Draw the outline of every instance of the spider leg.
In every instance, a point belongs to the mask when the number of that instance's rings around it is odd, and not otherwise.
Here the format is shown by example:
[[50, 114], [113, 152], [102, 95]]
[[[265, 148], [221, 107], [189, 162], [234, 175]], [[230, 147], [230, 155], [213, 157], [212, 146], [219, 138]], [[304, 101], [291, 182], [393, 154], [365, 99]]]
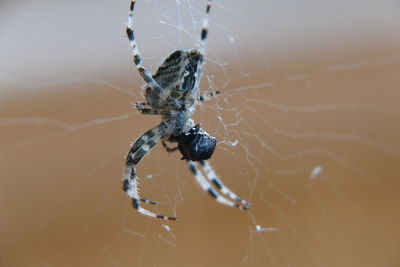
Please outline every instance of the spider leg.
[[131, 47], [133, 55], [133, 60], [136, 68], [141, 76], [145, 81], [148, 85], [150, 87], [155, 91], [161, 94], [162, 90], [162, 89], [154, 79], [149, 71], [142, 66], [142, 59], [140, 54], [136, 43], [135, 38], [133, 27], [133, 15], [135, 4], [135, 0], [131, 0], [130, 3], [130, 7], [128, 17], [128, 24], [126, 28], [127, 37], [128, 37]]
[[214, 184], [221, 192], [223, 194], [227, 196], [231, 199], [235, 201], [240, 202], [242, 206], [243, 205], [244, 209], [248, 209], [251, 207], [251, 203], [248, 202], [235, 194], [234, 192], [224, 185], [224, 183], [220, 180], [211, 166], [208, 162], [209, 161], [200, 161], [200, 165], [202, 166], [208, 180]]
[[169, 153], [173, 152], [177, 150], [178, 150], [178, 146], [174, 147], [170, 148], [172, 147], [169, 147], [165, 140], [162, 140], [162, 144], [165, 150]]
[[169, 119], [163, 121], [158, 125], [147, 131], [138, 138], [132, 146], [128, 154], [127, 163], [131, 159], [136, 166], [139, 162], [159, 141], [163, 138], [169, 135], [171, 135], [174, 129], [174, 119]]
[[132, 146], [127, 156], [126, 163], [126, 168], [124, 176], [123, 185], [123, 189], [128, 195], [132, 200], [133, 207], [141, 214], [155, 218], [158, 218], [166, 220], [176, 220], [176, 217], [171, 217], [153, 213], [141, 207], [140, 206], [140, 201], [151, 204], [156, 204], [156, 202], [145, 199], [139, 196], [138, 187], [138, 178], [136, 175], [136, 169], [135, 167], [144, 156], [163, 138], [171, 134], [173, 129], [173, 125], [172, 120], [166, 120], [161, 123], [143, 134], [137, 140]]
[[212, 3], [212, 1], [210, 0], [208, 0], [206, 10], [206, 15], [203, 21], [203, 23], [200, 37], [200, 41], [199, 52], [204, 55], [205, 53], [206, 43], [208, 32], [208, 25], [209, 15]]
[[243, 210], [247, 210], [247, 207], [244, 207], [226, 198], [218, 193], [212, 186], [209, 182], [199, 170], [196, 165], [196, 163], [192, 161], [188, 161], [188, 165], [190, 170], [195, 177], [196, 180], [203, 190], [209, 193], [212, 197], [216, 199], [216, 201], [220, 203], [231, 207], [235, 207]]
[[147, 203], [153, 205], [157, 205], [157, 202], [155, 201], [149, 200], [144, 198], [140, 198], [140, 202], [141, 201], [145, 203]]
[[203, 94], [198, 97], [198, 102], [208, 101], [209, 100], [215, 97], [220, 94], [220, 91], [217, 91], [213, 92], [207, 92]]
[[144, 115], [168, 115], [168, 112], [163, 110], [157, 110], [148, 108], [144, 108], [140, 110], [140, 113]]

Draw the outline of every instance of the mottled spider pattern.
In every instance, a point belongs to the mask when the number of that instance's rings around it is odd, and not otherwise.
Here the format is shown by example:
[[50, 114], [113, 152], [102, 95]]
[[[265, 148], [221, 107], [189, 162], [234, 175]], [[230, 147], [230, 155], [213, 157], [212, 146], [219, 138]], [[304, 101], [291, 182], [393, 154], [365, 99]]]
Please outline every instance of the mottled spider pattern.
[[[153, 213], [141, 207], [141, 202], [149, 204], [158, 204], [154, 201], [139, 197], [138, 186], [138, 180], [135, 167], [146, 154], [160, 141], [167, 152], [181, 151], [182, 159], [187, 161], [190, 170], [203, 190], [207, 192], [220, 203], [247, 211], [252, 205], [238, 196], [223, 184], [207, 160], [212, 156], [217, 144], [216, 139], [211, 136], [190, 118], [194, 114], [196, 104], [216, 96], [220, 92], [199, 94], [199, 86], [208, 30], [208, 17], [212, 4], [211, 0], [207, 2], [206, 12], [201, 31], [199, 48], [195, 50], [176, 50], [168, 56], [153, 75], [142, 66], [142, 60], [135, 39], [133, 27], [133, 14], [136, 0], [131, 0], [127, 27], [126, 32], [131, 45], [133, 56], [133, 61], [139, 73], [146, 83], [145, 103], [137, 103], [136, 108], [141, 114], [150, 115], [159, 115], [162, 119], [161, 123], [141, 135], [130, 148], [126, 160], [126, 167], [123, 180], [123, 189], [132, 200], [133, 207], [141, 214], [152, 217], [167, 220], [174, 220], [178, 218]], [[178, 145], [171, 148], [167, 143], [174, 143]], [[197, 163], [201, 166], [202, 171], [198, 170]]]

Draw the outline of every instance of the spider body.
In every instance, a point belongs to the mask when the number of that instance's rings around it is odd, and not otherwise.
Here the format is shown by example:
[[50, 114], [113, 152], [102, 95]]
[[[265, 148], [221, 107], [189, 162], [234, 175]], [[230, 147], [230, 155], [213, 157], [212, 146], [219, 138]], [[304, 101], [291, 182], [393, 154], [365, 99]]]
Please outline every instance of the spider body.
[[195, 103], [199, 92], [196, 84], [200, 77], [200, 69], [203, 59], [202, 54], [196, 50], [189, 51], [185, 50], [176, 50], [168, 56], [160, 66], [152, 77], [155, 80], [162, 90], [158, 88], [147, 87], [145, 96], [148, 104], [154, 109], [172, 110], [172, 112], [185, 111], [190, 115], [194, 113], [191, 109]]
[[[146, 83], [145, 98], [147, 103], [137, 103], [136, 107], [139, 112], [146, 115], [160, 115], [162, 120], [160, 124], [147, 131], [139, 137], [131, 147], [126, 158], [126, 166], [123, 183], [123, 189], [132, 200], [133, 207], [140, 213], [147, 216], [169, 220], [174, 220], [178, 218], [156, 214], [141, 207], [140, 202], [151, 204], [157, 203], [140, 197], [138, 191], [138, 180], [135, 167], [140, 161], [160, 140], [167, 152], [181, 151], [182, 159], [187, 161], [190, 170], [201, 187], [220, 203], [245, 210], [249, 209], [251, 205], [245, 200], [239, 197], [223, 184], [207, 161], [212, 156], [217, 144], [216, 139], [205, 131], [190, 118], [194, 114], [196, 104], [209, 99], [220, 92], [199, 95], [199, 84], [208, 29], [208, 21], [206, 16], [201, 32], [200, 45], [199, 50], [175, 50], [166, 58], [153, 75], [142, 66], [142, 60], [138, 50], [132, 25], [133, 12], [136, 0], [131, 0], [128, 22], [126, 32], [132, 48], [133, 56], [133, 61], [139, 73]], [[211, 0], [208, 0], [206, 11], [208, 16], [211, 6]], [[170, 148], [167, 143], [177, 143], [176, 147]], [[199, 162], [203, 169], [203, 173], [197, 167], [196, 162]], [[213, 184], [221, 192], [219, 193], [212, 185]], [[229, 198], [224, 197], [221, 193]]]
[[182, 160], [186, 160], [197, 161], [210, 159], [216, 147], [216, 139], [207, 133], [197, 125], [192, 128], [187, 132], [180, 134], [178, 138], [178, 148], [182, 155]]

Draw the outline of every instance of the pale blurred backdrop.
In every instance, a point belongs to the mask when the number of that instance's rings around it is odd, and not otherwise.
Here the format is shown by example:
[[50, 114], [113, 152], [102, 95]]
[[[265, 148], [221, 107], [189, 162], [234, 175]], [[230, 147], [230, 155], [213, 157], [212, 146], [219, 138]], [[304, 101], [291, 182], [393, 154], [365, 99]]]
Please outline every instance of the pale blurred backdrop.
[[[178, 154], [168, 154], [158, 145], [137, 167], [142, 196], [160, 202], [150, 210], [180, 217], [178, 222], [165, 222], [138, 215], [123, 192], [121, 182], [125, 156], [131, 142], [159, 121], [158, 117], [139, 115], [132, 104], [143, 99], [143, 82], [133, 66], [130, 46], [124, 33], [130, 1], [102, 0], [60, 1], [37, 0], [33, 1], [1, 1], [0, 7], [0, 266], [400, 266], [400, 106], [400, 1], [325, 1], [279, 0], [263, 1], [215, 0], [211, 12], [209, 37], [201, 87], [203, 92], [221, 90], [221, 96], [198, 106], [194, 119], [220, 141], [217, 150], [210, 161], [225, 184], [252, 203], [253, 210], [245, 212], [219, 205], [199, 188]], [[196, 48], [206, 4], [205, 0], [138, 0], [134, 19], [137, 41], [146, 67], [154, 71], [164, 58], [176, 48]]]

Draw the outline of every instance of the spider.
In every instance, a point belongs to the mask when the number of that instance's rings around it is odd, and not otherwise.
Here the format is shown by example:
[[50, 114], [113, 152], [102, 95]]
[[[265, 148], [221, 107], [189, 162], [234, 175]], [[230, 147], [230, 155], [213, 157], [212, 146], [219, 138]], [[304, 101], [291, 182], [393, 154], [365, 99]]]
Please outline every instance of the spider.
[[[173, 152], [179, 150], [182, 155], [182, 159], [187, 161], [188, 167], [203, 190], [207, 192], [220, 203], [247, 211], [251, 204], [238, 196], [223, 184], [207, 161], [212, 156], [217, 144], [216, 139], [210, 135], [190, 118], [194, 114], [196, 104], [209, 99], [218, 94], [218, 92], [199, 95], [199, 85], [208, 30], [208, 18], [211, 7], [211, 0], [207, 1], [206, 13], [201, 30], [199, 50], [177, 50], [171, 53], [158, 68], [152, 76], [149, 71], [142, 66], [142, 60], [136, 43], [133, 27], [133, 14], [136, 0], [131, 0], [126, 31], [131, 47], [133, 55], [133, 61], [137, 70], [146, 83], [145, 97], [147, 102], [136, 104], [136, 108], [141, 114], [150, 115], [160, 115], [162, 119], [161, 123], [141, 135], [132, 145], [127, 155], [126, 162], [126, 167], [123, 180], [123, 189], [132, 200], [133, 207], [141, 214], [155, 218], [167, 220], [174, 220], [178, 218], [153, 213], [141, 207], [141, 202], [149, 204], [158, 204], [154, 201], [139, 197], [137, 176], [135, 167], [146, 154], [160, 141], [167, 152]], [[201, 166], [205, 175], [197, 168], [197, 162]], [[171, 148], [167, 143], [176, 143], [178, 145]]]

